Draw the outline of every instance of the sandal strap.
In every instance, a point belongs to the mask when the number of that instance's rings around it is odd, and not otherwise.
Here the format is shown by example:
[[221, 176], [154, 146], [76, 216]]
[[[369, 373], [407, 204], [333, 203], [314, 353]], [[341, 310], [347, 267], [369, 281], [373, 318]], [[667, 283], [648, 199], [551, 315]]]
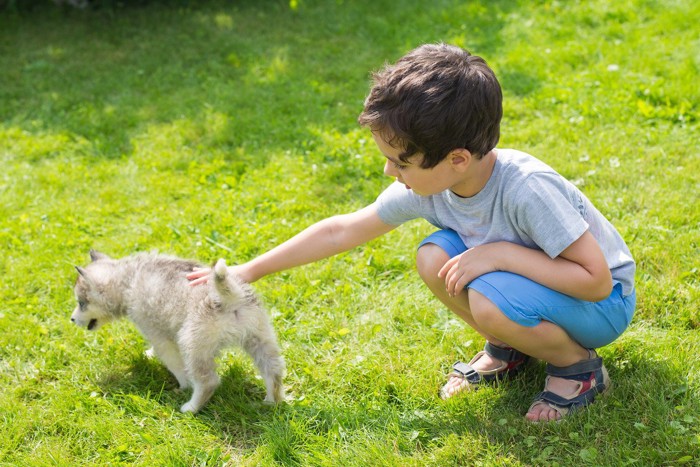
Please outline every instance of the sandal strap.
[[594, 402], [596, 396], [605, 392], [610, 387], [610, 381], [605, 368], [602, 363], [602, 357], [588, 359], [567, 367], [558, 367], [548, 364], [545, 371], [549, 374], [546, 381], [545, 388], [551, 375], [579, 382], [578, 395], [568, 398], [559, 395], [545, 389], [535, 397], [530, 409], [539, 403], [543, 403], [555, 410], [563, 417], [571, 411], [584, 407]]
[[514, 349], [510, 347], [505, 348], [496, 346], [487, 341], [484, 347], [485, 352], [492, 357], [502, 361], [508, 362], [512, 362], [524, 359], [528, 357], [527, 355]]
[[534, 403], [543, 402], [548, 403], [552, 408], [573, 410], [587, 406], [593, 402], [599, 391], [592, 388], [592, 389], [570, 399], [565, 398], [546, 390], [538, 394], [534, 400]]
[[564, 367], [558, 367], [548, 363], [545, 368], [545, 371], [548, 375], [570, 379], [578, 379], [580, 375], [587, 376], [592, 372], [596, 372], [602, 369], [603, 365], [603, 360], [600, 356], [592, 359], [583, 360], [572, 365]]
[[[482, 384], [489, 383], [505, 378], [517, 375], [523, 368], [528, 361], [530, 357], [512, 349], [504, 349], [493, 346], [487, 343], [485, 350], [478, 352], [470, 362], [466, 363], [459, 361], [453, 365], [453, 371], [450, 377], [457, 377], [469, 383], [455, 392], [461, 392], [467, 387], [477, 387]], [[497, 349], [495, 358], [503, 360], [505, 363], [496, 369], [480, 372], [472, 367], [473, 363], [493, 349]], [[451, 397], [456, 393], [445, 393], [446, 384], [440, 391], [440, 396], [444, 399]]]
[[513, 376], [519, 372], [521, 364], [517, 364], [514, 368], [505, 367], [496, 372], [479, 372], [470, 365], [477, 360], [479, 356], [485, 353], [492, 357], [507, 363], [518, 362], [526, 363], [530, 357], [512, 348], [504, 348], [498, 347], [486, 342], [484, 350], [476, 355], [469, 364], [459, 361], [453, 365], [453, 371], [471, 384], [477, 384], [483, 382], [491, 382], [499, 377], [509, 373]]
[[472, 366], [464, 362], [458, 361], [453, 366], [453, 370], [458, 374], [465, 379], [471, 384], [475, 384], [479, 383], [482, 379], [482, 375], [477, 372]]

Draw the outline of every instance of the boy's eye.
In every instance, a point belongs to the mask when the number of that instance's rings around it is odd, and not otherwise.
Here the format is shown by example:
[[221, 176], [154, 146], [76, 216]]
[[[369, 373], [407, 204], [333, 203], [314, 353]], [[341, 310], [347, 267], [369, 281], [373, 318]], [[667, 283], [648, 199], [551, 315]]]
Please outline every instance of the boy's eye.
[[402, 170], [406, 168], [408, 166], [396, 163], [393, 163], [393, 166], [398, 170]]

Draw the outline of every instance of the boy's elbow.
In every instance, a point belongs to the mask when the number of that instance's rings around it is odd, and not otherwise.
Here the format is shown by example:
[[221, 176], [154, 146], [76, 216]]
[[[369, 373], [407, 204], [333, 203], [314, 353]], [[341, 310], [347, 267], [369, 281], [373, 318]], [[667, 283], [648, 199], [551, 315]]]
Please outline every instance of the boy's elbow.
[[589, 301], [594, 302], [598, 302], [607, 299], [612, 291], [612, 286], [611, 288], [604, 290], [603, 290], [599, 292], [597, 291], [589, 297], [588, 298]]
[[605, 274], [602, 274], [595, 287], [592, 288], [591, 293], [590, 301], [596, 302], [604, 300], [608, 298], [612, 292], [613, 286], [612, 277], [608, 269]]
[[343, 251], [349, 248], [347, 244], [348, 242], [346, 232], [347, 234], [347, 229], [345, 227], [343, 215], [337, 215], [326, 219], [324, 226], [327, 240], [333, 248], [343, 250]]

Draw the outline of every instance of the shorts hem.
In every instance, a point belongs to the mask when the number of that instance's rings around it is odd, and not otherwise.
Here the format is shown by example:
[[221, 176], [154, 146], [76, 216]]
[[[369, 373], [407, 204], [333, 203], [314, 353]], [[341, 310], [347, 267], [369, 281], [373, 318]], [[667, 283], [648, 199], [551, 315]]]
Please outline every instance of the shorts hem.
[[480, 293], [492, 302], [510, 320], [520, 325], [527, 327], [532, 327], [536, 326], [541, 322], [541, 318], [531, 318], [524, 315], [514, 308], [505, 296], [497, 289], [486, 281], [477, 278], [466, 286]]

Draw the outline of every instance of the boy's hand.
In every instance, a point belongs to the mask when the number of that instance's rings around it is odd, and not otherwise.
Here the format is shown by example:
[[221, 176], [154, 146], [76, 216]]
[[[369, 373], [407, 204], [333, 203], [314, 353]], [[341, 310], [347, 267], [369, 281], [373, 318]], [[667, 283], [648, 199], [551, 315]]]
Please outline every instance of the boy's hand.
[[207, 283], [211, 269], [209, 268], [194, 268], [192, 272], [186, 275], [186, 278], [190, 281], [189, 286], [195, 286]]
[[[192, 272], [187, 274], [186, 277], [189, 281], [189, 286], [196, 286], [207, 283], [211, 272], [211, 268], [201, 268], [195, 267]], [[255, 278], [251, 276], [245, 264], [243, 265], [228, 266], [228, 273], [236, 275], [245, 282], [249, 283], [253, 282]]]
[[454, 297], [460, 293], [471, 281], [484, 274], [498, 270], [495, 258], [499, 250], [498, 243], [486, 244], [471, 248], [463, 253], [452, 258], [446, 262], [438, 273], [438, 277], [445, 279], [446, 290], [450, 296]]

